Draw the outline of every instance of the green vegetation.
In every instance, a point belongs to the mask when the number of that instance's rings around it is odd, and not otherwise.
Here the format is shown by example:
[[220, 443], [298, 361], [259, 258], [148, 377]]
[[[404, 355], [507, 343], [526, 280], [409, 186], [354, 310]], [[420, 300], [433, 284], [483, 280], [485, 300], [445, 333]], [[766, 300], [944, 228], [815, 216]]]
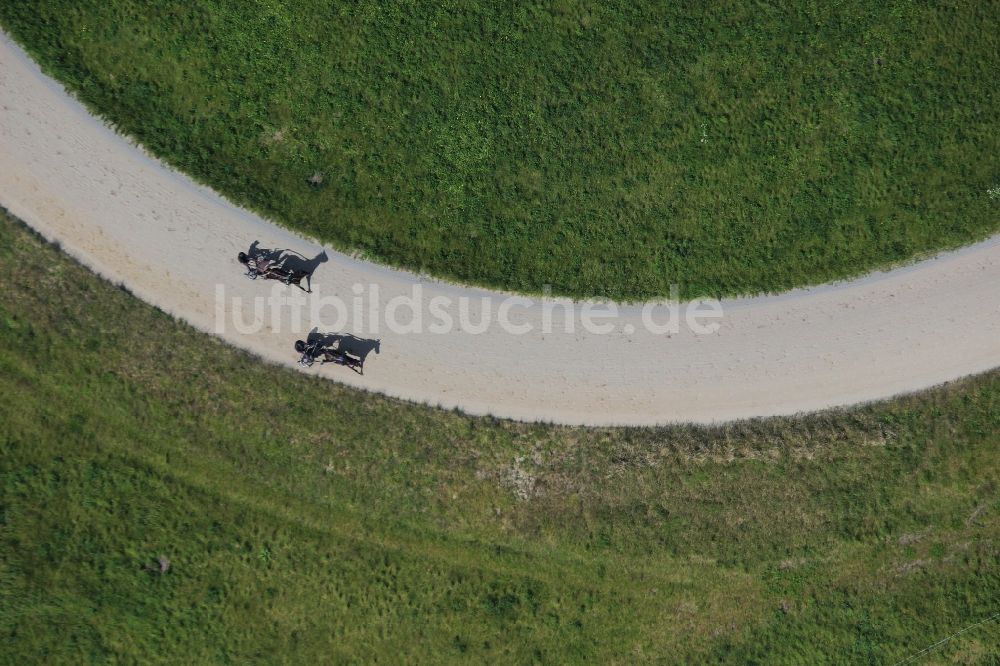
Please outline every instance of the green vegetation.
[[[744, 663], [893, 662], [1000, 609], [1000, 496], [1000, 372], [888, 404], [800, 418], [741, 423], [721, 428], [579, 429], [510, 423], [407, 405], [268, 365], [189, 328], [98, 279], [7, 217], [0, 216], [0, 640], [5, 661], [321, 662], [374, 659], [631, 663], [649, 660]], [[936, 654], [967, 664], [1000, 659], [1000, 623], [987, 623], [941, 647]]]
[[138, 0], [6, 0], [0, 4], [0, 21], [80, 97], [174, 165], [269, 216], [345, 248], [359, 249], [375, 259], [466, 281], [537, 293], [546, 283], [562, 294], [633, 299], [666, 294], [672, 282], [686, 295], [770, 291], [837, 278], [985, 236], [1000, 229], [998, 206], [986, 193], [1000, 183], [1000, 94], [995, 83], [1000, 63], [1000, 14], [991, 2], [915, 3], [910, 0], [823, 2], [482, 2], [233, 2], [161, 3]]

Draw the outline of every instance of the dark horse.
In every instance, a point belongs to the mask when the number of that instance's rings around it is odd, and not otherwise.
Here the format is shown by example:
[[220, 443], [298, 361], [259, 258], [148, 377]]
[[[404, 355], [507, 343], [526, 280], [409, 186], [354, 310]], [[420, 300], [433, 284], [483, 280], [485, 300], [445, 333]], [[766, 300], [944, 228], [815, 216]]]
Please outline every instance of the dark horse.
[[310, 275], [309, 271], [286, 268], [277, 261], [268, 257], [262, 253], [251, 256], [241, 251], [238, 255], [238, 261], [247, 268], [247, 277], [254, 280], [258, 278], [271, 279], [280, 281], [287, 285], [295, 285], [304, 291], [311, 292], [311, 290], [301, 286], [301, 281]]
[[295, 350], [302, 355], [298, 363], [305, 367], [311, 367], [318, 359], [321, 364], [330, 363], [346, 366], [363, 376], [363, 360], [345, 351], [338, 348], [325, 347], [321, 338], [310, 343], [302, 340], [295, 341]]

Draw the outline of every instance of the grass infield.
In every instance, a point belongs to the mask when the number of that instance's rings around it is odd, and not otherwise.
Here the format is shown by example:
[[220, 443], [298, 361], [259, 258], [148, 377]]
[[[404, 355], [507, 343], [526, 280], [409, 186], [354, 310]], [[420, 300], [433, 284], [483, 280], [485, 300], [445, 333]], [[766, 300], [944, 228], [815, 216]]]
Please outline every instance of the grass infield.
[[683, 296], [765, 292], [840, 278], [986, 236], [1000, 229], [1000, 198], [988, 195], [1000, 185], [1000, 94], [995, 83], [1000, 63], [1000, 12], [991, 2], [915, 3], [908, 0], [824, 2], [517, 2], [220, 2], [157, 3], [138, 0], [6, 0], [0, 4], [0, 22], [77, 95], [167, 161], [238, 201], [291, 226], [374, 259], [459, 280], [523, 291], [633, 299], [665, 295], [676, 282]]
[[[176, 321], [89, 273], [0, 212], [0, 637], [4, 661], [60, 663], [125, 662], [446, 662], [632, 663], [645, 661], [705, 663], [891, 663], [1000, 610], [1000, 478], [1000, 375], [996, 372], [884, 404], [799, 418], [746, 422], [717, 428], [585, 429], [519, 424], [412, 406], [264, 364]], [[964, 664], [1000, 660], [1000, 623], [988, 622], [937, 648], [934, 655]]]

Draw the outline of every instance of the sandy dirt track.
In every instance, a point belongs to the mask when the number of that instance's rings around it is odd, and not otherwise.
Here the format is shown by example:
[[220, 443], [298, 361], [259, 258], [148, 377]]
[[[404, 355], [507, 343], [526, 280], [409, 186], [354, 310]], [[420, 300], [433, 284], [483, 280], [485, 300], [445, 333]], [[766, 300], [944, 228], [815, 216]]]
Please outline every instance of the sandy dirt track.
[[[720, 330], [710, 335], [695, 335], [685, 326], [675, 335], [654, 334], [642, 326], [640, 306], [621, 306], [613, 334], [586, 334], [577, 320], [575, 333], [542, 333], [542, 300], [510, 310], [511, 323], [533, 325], [529, 334], [511, 336], [494, 323], [485, 333], [395, 334], [383, 327], [375, 334], [352, 317], [340, 328], [380, 340], [379, 351], [368, 356], [363, 377], [337, 366], [307, 370], [353, 385], [418, 402], [509, 418], [593, 425], [642, 425], [684, 421], [707, 422], [792, 413], [873, 400], [923, 388], [1000, 365], [1000, 236], [911, 266], [845, 283], [768, 297], [724, 301]], [[295, 329], [308, 330], [316, 322], [308, 305], [295, 321], [289, 308], [257, 333], [241, 333], [231, 324], [217, 331], [220, 316], [231, 317], [232, 298], [299, 293], [292, 287], [245, 279], [234, 255], [258, 238], [265, 247], [293, 248], [311, 257], [323, 250], [319, 245], [237, 207], [164, 166], [94, 119], [0, 32], [0, 204], [103, 276], [128, 286], [137, 296], [201, 328], [273, 361], [295, 367]], [[506, 295], [442, 283], [368, 263], [327, 249], [328, 259], [313, 276], [314, 297], [336, 295], [352, 303], [352, 284], [377, 284], [383, 304], [420, 283], [425, 303], [435, 296], [472, 298], [474, 322], [484, 307], [496, 313]], [[225, 288], [225, 309], [217, 311], [217, 288]]]

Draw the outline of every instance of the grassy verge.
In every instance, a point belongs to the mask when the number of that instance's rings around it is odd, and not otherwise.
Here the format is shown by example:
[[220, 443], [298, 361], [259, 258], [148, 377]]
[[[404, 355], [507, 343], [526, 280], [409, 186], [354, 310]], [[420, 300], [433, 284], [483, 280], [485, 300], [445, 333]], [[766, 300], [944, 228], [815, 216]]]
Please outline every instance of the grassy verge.
[[[593, 430], [508, 423], [405, 405], [267, 365], [200, 334], [93, 276], [8, 218], [0, 215], [0, 631], [5, 659], [76, 663], [109, 659], [201, 663], [212, 661], [448, 660], [630, 663], [643, 660], [796, 663], [892, 662], [996, 611], [1000, 590], [997, 539], [1000, 534], [1000, 374], [993, 373], [925, 394], [853, 411], [704, 428]], [[959, 662], [980, 663], [1000, 657], [1000, 626], [992, 622], [956, 638], [937, 653]]]
[[383, 261], [466, 281], [537, 293], [548, 283], [559, 294], [634, 299], [666, 294], [675, 282], [684, 296], [769, 291], [830, 280], [982, 237], [1000, 229], [999, 202], [986, 193], [1000, 184], [1000, 98], [993, 80], [1000, 63], [1000, 14], [988, 4], [858, 0], [836, 3], [655, 2], [449, 3], [224, 2], [154, 3], [137, 0], [8, 0], [0, 4], [0, 20], [45, 66], [87, 102], [171, 163], [232, 197], [294, 227]]

